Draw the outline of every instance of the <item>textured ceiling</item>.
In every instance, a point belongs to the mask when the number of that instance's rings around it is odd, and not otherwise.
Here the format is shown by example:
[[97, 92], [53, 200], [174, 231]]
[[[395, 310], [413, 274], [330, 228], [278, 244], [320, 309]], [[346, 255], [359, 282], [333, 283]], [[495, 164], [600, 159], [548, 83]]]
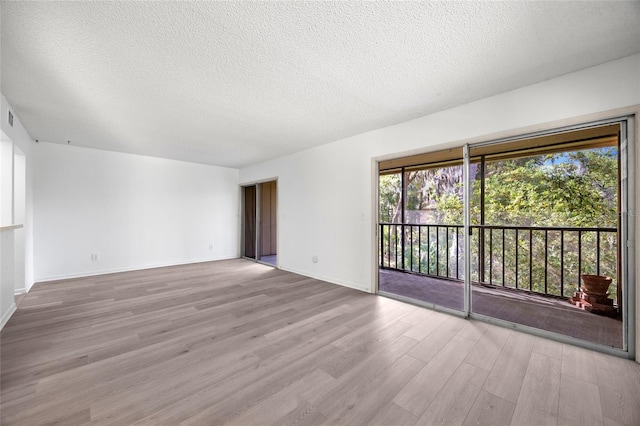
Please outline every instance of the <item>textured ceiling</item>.
[[400, 122], [639, 52], [640, 48], [640, 2], [125, 2], [1, 2], [1, 89], [34, 139], [82, 146], [233, 167], [240, 167]]

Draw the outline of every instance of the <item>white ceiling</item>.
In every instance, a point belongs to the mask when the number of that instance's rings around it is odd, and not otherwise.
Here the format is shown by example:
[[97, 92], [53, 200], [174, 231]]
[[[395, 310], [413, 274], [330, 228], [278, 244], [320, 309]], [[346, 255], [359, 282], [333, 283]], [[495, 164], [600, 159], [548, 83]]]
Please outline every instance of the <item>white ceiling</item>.
[[400, 122], [639, 52], [640, 48], [640, 2], [182, 2], [17, 2], [1, 1], [1, 89], [34, 140], [82, 146], [233, 167], [241, 167]]

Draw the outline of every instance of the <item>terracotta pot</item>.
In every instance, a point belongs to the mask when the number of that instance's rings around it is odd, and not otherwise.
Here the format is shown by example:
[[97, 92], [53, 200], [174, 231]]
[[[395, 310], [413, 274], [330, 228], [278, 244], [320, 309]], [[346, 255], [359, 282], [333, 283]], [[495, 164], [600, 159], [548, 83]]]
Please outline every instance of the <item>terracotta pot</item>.
[[583, 289], [589, 294], [595, 295], [597, 294], [602, 295], [606, 294], [609, 287], [612, 281], [612, 278], [604, 276], [583, 274], [585, 275], [581, 275], [583, 283]]

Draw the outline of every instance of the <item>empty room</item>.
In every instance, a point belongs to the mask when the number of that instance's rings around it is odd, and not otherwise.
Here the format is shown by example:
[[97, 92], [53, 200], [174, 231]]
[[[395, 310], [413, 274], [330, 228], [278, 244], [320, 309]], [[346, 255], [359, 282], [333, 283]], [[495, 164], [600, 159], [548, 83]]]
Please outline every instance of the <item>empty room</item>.
[[0, 425], [288, 425], [455, 425], [640, 425], [640, 303], [638, 254], [640, 190], [640, 3], [636, 1], [311, 1], [1, 1], [0, 6]]

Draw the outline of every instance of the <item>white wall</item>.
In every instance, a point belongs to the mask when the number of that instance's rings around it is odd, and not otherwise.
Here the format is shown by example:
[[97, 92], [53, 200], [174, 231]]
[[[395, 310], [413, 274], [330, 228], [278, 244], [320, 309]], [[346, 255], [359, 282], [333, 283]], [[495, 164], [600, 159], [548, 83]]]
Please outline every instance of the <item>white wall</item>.
[[[238, 257], [238, 225], [238, 170], [55, 144], [39, 143], [34, 145], [35, 161], [35, 276], [37, 281], [202, 261]], [[91, 253], [99, 254], [99, 261], [92, 261]]]
[[0, 330], [4, 326], [16, 309], [14, 298], [14, 279], [15, 275], [14, 266], [14, 239], [13, 230], [7, 230], [5, 226], [5, 230], [0, 230]]
[[[2, 270], [6, 274], [0, 274], [0, 321], [6, 321], [15, 308], [13, 295], [15, 291], [27, 291], [33, 284], [33, 173], [32, 140], [20, 121], [19, 117], [14, 114], [13, 127], [8, 124], [8, 110], [14, 111], [7, 102], [4, 96], [0, 96], [0, 121], [2, 149], [0, 173], [2, 182], [0, 184], [0, 226], [7, 226], [15, 222], [24, 225], [22, 229], [2, 232]], [[22, 154], [18, 161], [18, 173], [24, 178], [19, 181], [16, 190], [21, 192], [14, 197], [13, 189], [14, 157], [15, 152]], [[17, 210], [19, 222], [14, 221], [13, 215], [16, 208], [16, 199], [20, 205]], [[16, 266], [22, 269], [16, 271]], [[18, 244], [14, 245], [15, 240]]]
[[5, 226], [13, 223], [13, 165], [14, 151], [12, 142], [7, 136], [3, 135], [0, 140], [0, 224]]
[[12, 203], [13, 191], [13, 144], [9, 138], [2, 134], [0, 141], [0, 328], [6, 323], [15, 309], [14, 296], [15, 277], [14, 264], [14, 230], [6, 227], [13, 225]]
[[[279, 188], [279, 263], [282, 268], [360, 289], [373, 292], [375, 266], [371, 257], [372, 231], [374, 224], [372, 182], [375, 171], [372, 166], [372, 158], [413, 150], [423, 151], [449, 146], [459, 146], [467, 139], [640, 103], [640, 54], [629, 57], [427, 116], [401, 124], [369, 132], [282, 158], [245, 168], [240, 171], [240, 182], [245, 183], [277, 176]], [[320, 261], [316, 265], [310, 260], [316, 254]]]
[[[13, 222], [17, 224], [24, 224], [26, 217], [26, 157], [16, 145], [14, 148], [13, 175]], [[17, 294], [22, 294], [26, 292], [26, 253], [25, 228], [18, 228], [13, 231], [14, 237], [15, 270], [14, 277], [14, 292]]]

